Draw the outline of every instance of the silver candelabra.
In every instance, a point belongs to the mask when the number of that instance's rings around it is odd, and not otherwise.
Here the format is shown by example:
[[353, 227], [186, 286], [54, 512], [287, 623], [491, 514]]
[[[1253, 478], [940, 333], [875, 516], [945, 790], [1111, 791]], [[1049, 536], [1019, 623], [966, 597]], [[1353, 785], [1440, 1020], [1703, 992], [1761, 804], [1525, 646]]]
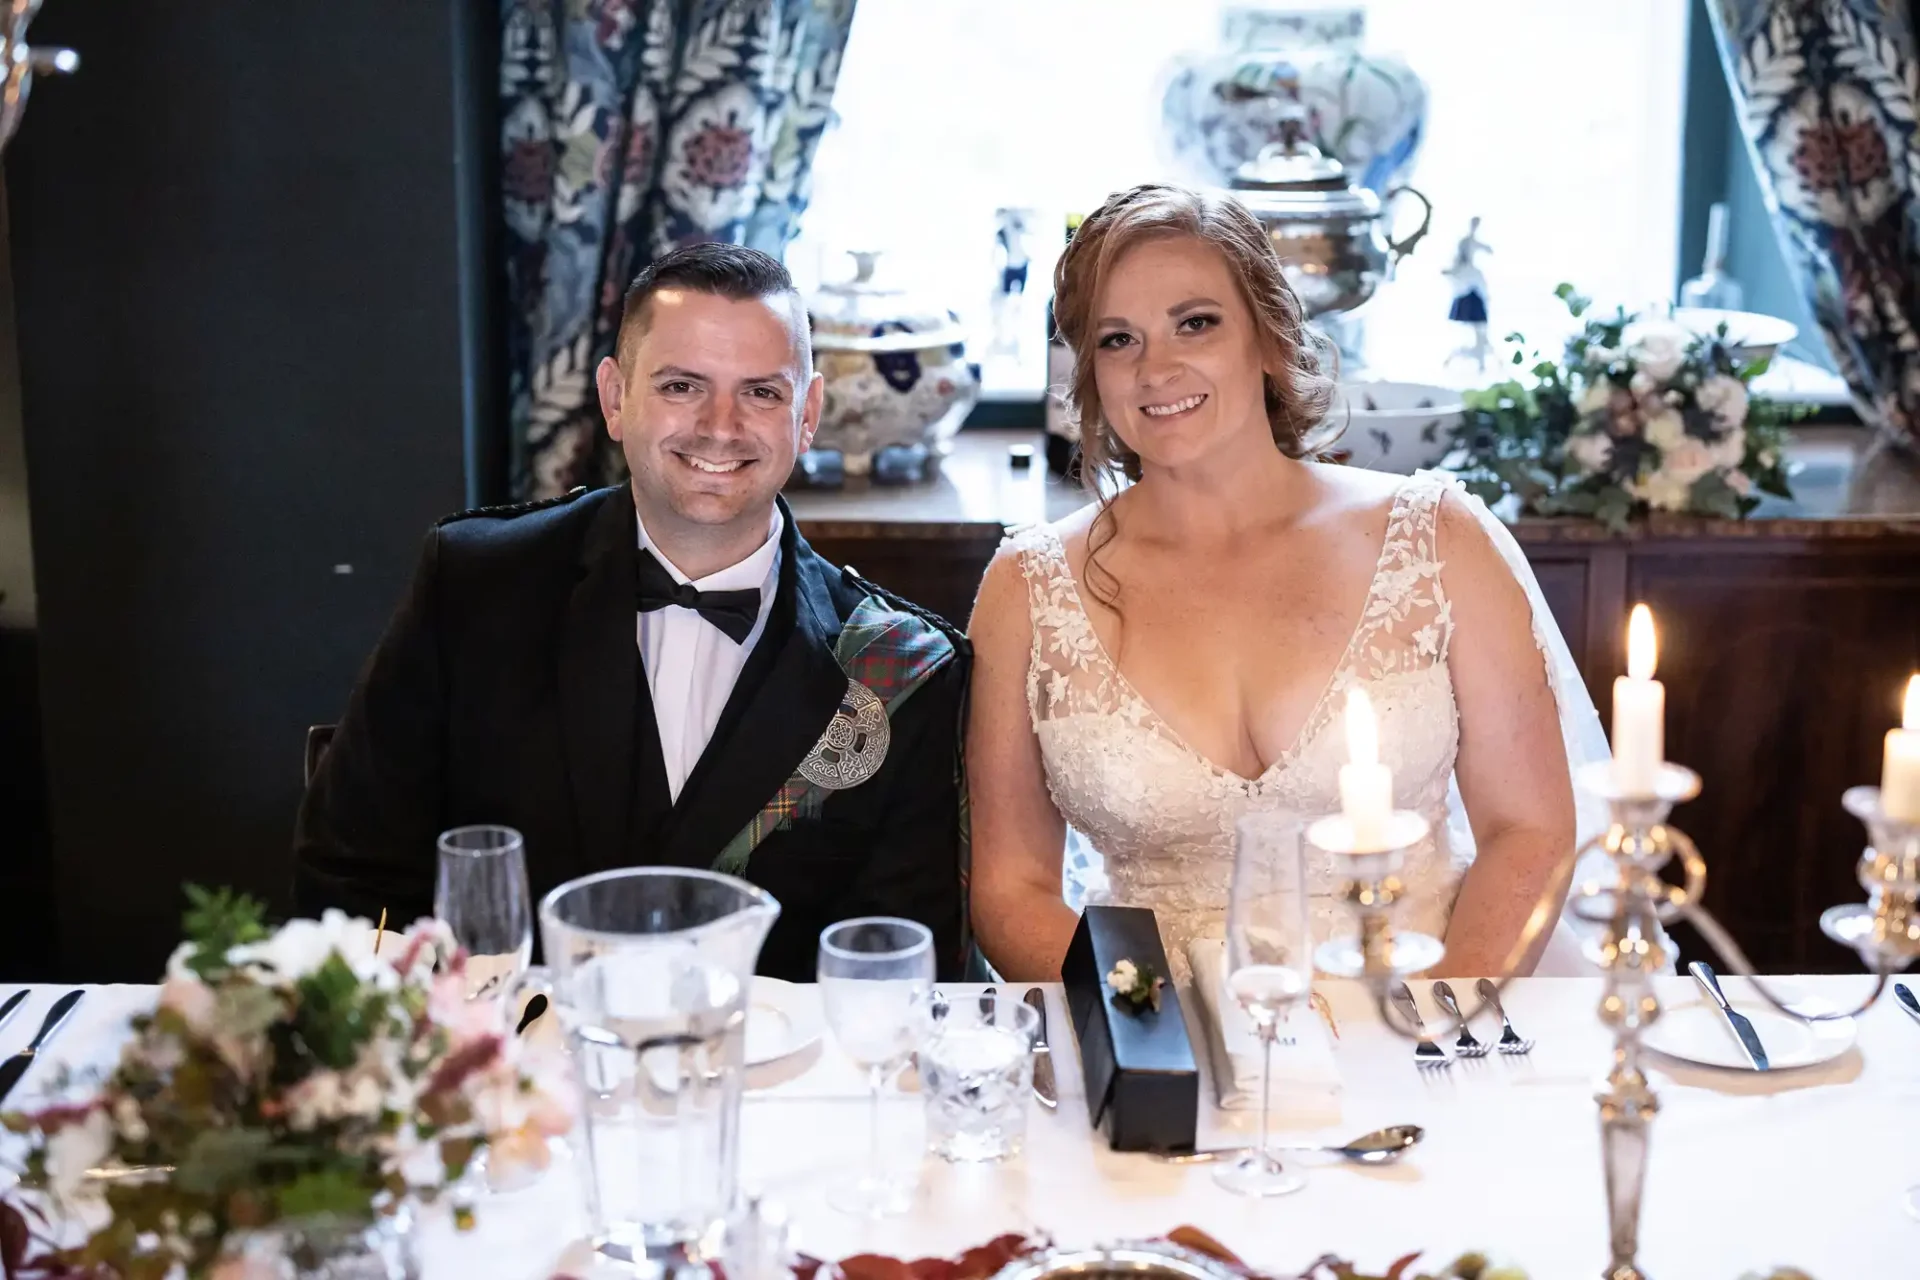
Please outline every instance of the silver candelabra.
[[36, 75], [67, 74], [79, 69], [79, 55], [72, 50], [64, 48], [36, 48], [28, 43], [27, 31], [43, 0], [0, 0], [0, 65], [4, 70], [4, 82], [0, 84], [0, 148], [4, 148], [17, 131]]
[[[1503, 990], [1544, 930], [1552, 927], [1582, 855], [1597, 848], [1612, 860], [1611, 883], [1589, 882], [1571, 888], [1574, 913], [1605, 928], [1587, 950], [1606, 978], [1598, 1015], [1615, 1037], [1612, 1064], [1596, 1097], [1600, 1118], [1611, 1259], [1604, 1280], [1647, 1280], [1636, 1259], [1651, 1124], [1660, 1107], [1641, 1064], [1642, 1034], [1662, 1013], [1651, 979], [1666, 968], [1668, 944], [1662, 926], [1681, 919], [1694, 926], [1734, 972], [1747, 976], [1768, 1004], [1799, 1020], [1813, 1022], [1855, 1017], [1873, 1005], [1892, 977], [1920, 957], [1920, 825], [1887, 816], [1877, 787], [1856, 787], [1845, 793], [1844, 806], [1867, 825], [1870, 839], [1857, 867], [1868, 901], [1829, 908], [1820, 919], [1825, 935], [1855, 950], [1876, 979], [1870, 995], [1853, 1010], [1817, 1012], [1792, 1007], [1757, 978], [1743, 950], [1702, 904], [1706, 865], [1693, 841], [1666, 821], [1672, 806], [1699, 794], [1700, 776], [1676, 764], [1659, 765], [1650, 792], [1622, 789], [1608, 761], [1581, 768], [1575, 783], [1609, 803], [1609, 827], [1572, 854], [1536, 906], [1494, 987]], [[1430, 1033], [1393, 1010], [1388, 993], [1396, 979], [1433, 967], [1445, 952], [1439, 939], [1394, 928], [1393, 913], [1403, 891], [1397, 875], [1408, 851], [1426, 835], [1429, 824], [1419, 814], [1397, 811], [1386, 825], [1385, 848], [1355, 848], [1352, 825], [1336, 815], [1310, 823], [1305, 837], [1319, 849], [1346, 857], [1350, 875], [1343, 897], [1356, 919], [1356, 934], [1331, 940], [1316, 951], [1316, 966], [1326, 973], [1368, 980], [1384, 1023], [1407, 1039]], [[1485, 1000], [1442, 1025], [1444, 1034], [1455, 1032], [1488, 1006]], [[1671, 886], [1659, 874], [1678, 857], [1684, 883]]]

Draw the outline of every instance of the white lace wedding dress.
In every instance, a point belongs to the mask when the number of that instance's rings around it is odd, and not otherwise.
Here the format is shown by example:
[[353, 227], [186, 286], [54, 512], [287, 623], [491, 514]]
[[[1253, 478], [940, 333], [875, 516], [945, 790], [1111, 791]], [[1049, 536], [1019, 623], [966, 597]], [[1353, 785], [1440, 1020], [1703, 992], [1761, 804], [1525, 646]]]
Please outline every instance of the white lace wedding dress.
[[[1058, 535], [1050, 526], [1030, 526], [1009, 536], [1027, 583], [1033, 637], [1027, 679], [1028, 702], [1053, 801], [1076, 836], [1089, 841], [1106, 878], [1069, 855], [1067, 898], [1153, 908], [1173, 967], [1183, 977], [1188, 939], [1222, 935], [1233, 870], [1235, 821], [1249, 809], [1279, 809], [1310, 818], [1338, 810], [1338, 769], [1347, 757], [1340, 713], [1349, 685], [1364, 684], [1378, 715], [1382, 760], [1392, 765], [1396, 805], [1428, 816], [1432, 833], [1411, 852], [1401, 876], [1408, 889], [1399, 924], [1441, 937], [1474, 846], [1452, 777], [1458, 744], [1458, 718], [1447, 659], [1454, 628], [1436, 535], [1439, 504], [1452, 479], [1423, 471], [1407, 479], [1396, 493], [1379, 558], [1358, 624], [1295, 741], [1260, 777], [1251, 780], [1217, 766], [1193, 749], [1130, 685], [1096, 635]], [[1535, 604], [1535, 635], [1561, 703], [1570, 760], [1589, 759], [1606, 747], [1584, 687], [1564, 689], [1572, 662], [1519, 552], [1500, 522], [1462, 492], [1519, 573]], [[1333, 859], [1307, 846], [1315, 939], [1353, 929], [1338, 896], [1343, 884]], [[1537, 972], [1582, 973], [1577, 941], [1563, 922]], [[1590, 809], [1581, 822], [1583, 839], [1597, 817]]]

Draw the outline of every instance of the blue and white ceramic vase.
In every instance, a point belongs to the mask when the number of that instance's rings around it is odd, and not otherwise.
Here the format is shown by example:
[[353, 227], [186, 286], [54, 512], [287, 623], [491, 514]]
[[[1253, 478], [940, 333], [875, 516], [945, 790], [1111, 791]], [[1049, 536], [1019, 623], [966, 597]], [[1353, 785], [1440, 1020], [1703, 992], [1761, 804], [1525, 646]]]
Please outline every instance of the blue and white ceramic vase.
[[1410, 176], [1424, 137], [1428, 103], [1427, 87], [1404, 59], [1365, 50], [1365, 7], [1295, 8], [1243, 5], [1223, 9], [1221, 51], [1176, 60], [1162, 102], [1164, 137], [1173, 159], [1189, 180], [1222, 188], [1268, 144], [1277, 141], [1283, 110], [1293, 103], [1306, 108], [1307, 141], [1340, 162], [1359, 185], [1381, 195]]

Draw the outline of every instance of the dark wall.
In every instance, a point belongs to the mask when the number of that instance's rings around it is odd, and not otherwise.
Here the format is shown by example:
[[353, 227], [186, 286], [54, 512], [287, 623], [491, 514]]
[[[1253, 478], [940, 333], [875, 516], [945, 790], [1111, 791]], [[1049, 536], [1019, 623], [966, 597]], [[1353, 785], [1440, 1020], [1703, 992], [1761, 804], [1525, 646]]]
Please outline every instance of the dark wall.
[[176, 936], [183, 880], [242, 886], [283, 904], [305, 726], [336, 718], [353, 675], [399, 594], [424, 529], [466, 499], [470, 418], [490, 406], [476, 228], [493, 132], [474, 84], [472, 29], [457, 0], [167, 0], [166, 4], [49, 0], [33, 34], [83, 54], [78, 76], [40, 85], [6, 162], [39, 615], [40, 684], [61, 973], [68, 978], [151, 979]]

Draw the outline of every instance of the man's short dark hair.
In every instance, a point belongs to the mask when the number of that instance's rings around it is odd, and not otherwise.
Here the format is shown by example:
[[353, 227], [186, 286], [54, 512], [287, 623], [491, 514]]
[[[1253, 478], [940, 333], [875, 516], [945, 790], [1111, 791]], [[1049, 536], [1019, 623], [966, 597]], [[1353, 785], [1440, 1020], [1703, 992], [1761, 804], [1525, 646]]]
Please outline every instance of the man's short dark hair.
[[[655, 259], [639, 272], [625, 293], [615, 352], [624, 365], [628, 347], [645, 331], [647, 306], [654, 294], [665, 289], [680, 289], [741, 301], [781, 295], [798, 295], [788, 271], [778, 260], [761, 251], [741, 245], [706, 242], [677, 248]], [[805, 319], [796, 306], [796, 319], [805, 338]]]

